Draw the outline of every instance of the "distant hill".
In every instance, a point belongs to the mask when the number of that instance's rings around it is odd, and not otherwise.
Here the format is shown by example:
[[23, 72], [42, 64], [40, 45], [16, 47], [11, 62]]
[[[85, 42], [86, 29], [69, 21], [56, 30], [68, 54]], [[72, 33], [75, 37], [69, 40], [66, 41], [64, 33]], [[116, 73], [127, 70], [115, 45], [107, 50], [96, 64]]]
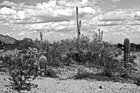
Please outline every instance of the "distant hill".
[[11, 37], [7, 35], [4, 35], [0, 34], [0, 41], [7, 44], [14, 44], [17, 40], [16, 39]]

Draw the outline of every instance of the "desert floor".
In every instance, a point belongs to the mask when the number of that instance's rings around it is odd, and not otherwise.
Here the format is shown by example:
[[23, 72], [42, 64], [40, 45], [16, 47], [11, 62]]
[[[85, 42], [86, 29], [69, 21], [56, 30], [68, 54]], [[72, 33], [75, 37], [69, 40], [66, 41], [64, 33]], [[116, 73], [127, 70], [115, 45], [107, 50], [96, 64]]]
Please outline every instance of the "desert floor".
[[[134, 84], [128, 83], [124, 83], [109, 81], [98, 81], [94, 79], [76, 79], [78, 80], [70, 79], [64, 79], [64, 80], [57, 78], [46, 77], [42, 77], [38, 76], [33, 82], [33, 83], [38, 85], [38, 87], [36, 88], [34, 88], [30, 91], [23, 91], [20, 93], [140, 93], [140, 86], [138, 86]], [[8, 75], [2, 72], [0, 74], [0, 93], [17, 93], [17, 92], [9, 88], [10, 83], [9, 83], [8, 79]]]
[[[35, 79], [32, 83], [36, 84], [39, 86], [36, 88], [32, 88], [31, 91], [23, 91], [20, 93], [140, 93], [140, 86], [136, 86], [138, 85], [132, 83], [131, 80], [125, 80], [117, 79], [121, 81], [117, 82], [119, 81], [115, 81], [109, 80], [111, 79], [106, 77], [100, 76], [96, 76], [95, 74], [97, 73], [91, 73], [94, 74], [87, 78], [77, 79], [73, 78], [77, 73], [76, 74], [77, 69], [74, 67], [73, 66], [73, 70], [71, 66], [70, 70], [65, 71], [70, 68], [65, 68], [60, 70], [60, 71], [57, 69], [56, 68], [59, 78], [45, 77], [40, 77], [40, 76]], [[0, 72], [0, 93], [18, 93], [10, 88], [9, 86], [10, 84], [8, 80], [9, 75], [4, 72]], [[140, 53], [137, 53], [137, 57], [139, 57], [135, 60], [139, 68], [140, 68]], [[93, 70], [91, 71], [90, 71], [87, 69], [88, 72], [98, 72]], [[65, 73], [66, 71], [68, 73]], [[124, 82], [119, 82], [122, 81]], [[86, 69], [85, 67], [84, 69]], [[61, 80], [60, 78], [61, 76]]]

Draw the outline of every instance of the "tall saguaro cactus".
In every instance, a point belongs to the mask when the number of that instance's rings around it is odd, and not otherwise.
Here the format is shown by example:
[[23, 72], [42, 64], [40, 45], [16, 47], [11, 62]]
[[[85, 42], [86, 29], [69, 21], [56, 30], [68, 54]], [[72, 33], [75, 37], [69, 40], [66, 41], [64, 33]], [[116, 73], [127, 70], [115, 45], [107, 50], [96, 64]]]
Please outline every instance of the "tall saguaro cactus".
[[40, 39], [42, 42], [43, 39], [43, 35], [41, 31], [40, 33]]
[[77, 47], [79, 48], [80, 39], [81, 31], [80, 33], [81, 27], [81, 19], [79, 22], [78, 17], [78, 7], [76, 7], [76, 15], [77, 27]]
[[124, 41], [124, 66], [126, 69], [126, 64], [129, 63], [130, 55], [130, 42], [128, 38], [127, 37]]

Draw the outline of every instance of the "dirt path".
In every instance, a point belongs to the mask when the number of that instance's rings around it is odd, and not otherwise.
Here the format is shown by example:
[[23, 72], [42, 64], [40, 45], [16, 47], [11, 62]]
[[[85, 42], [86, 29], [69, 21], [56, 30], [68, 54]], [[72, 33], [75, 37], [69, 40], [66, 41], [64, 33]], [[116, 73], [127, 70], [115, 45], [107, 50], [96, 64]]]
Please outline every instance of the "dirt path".
[[[22, 93], [140, 93], [140, 87], [135, 85], [136, 84], [121, 83], [115, 82], [117, 83], [113, 82], [109, 81], [110, 82], [105, 81], [105, 82], [93, 80], [74, 80], [70, 79], [66, 80], [60, 80], [56, 78], [52, 78], [38, 77], [33, 81], [33, 83], [38, 84], [38, 88], [33, 89], [29, 92], [26, 91]], [[9, 83], [3, 79], [8, 77], [8, 75], [2, 74], [0, 74], [0, 93], [15, 93], [17, 92], [13, 91], [4, 85], [8, 85]]]

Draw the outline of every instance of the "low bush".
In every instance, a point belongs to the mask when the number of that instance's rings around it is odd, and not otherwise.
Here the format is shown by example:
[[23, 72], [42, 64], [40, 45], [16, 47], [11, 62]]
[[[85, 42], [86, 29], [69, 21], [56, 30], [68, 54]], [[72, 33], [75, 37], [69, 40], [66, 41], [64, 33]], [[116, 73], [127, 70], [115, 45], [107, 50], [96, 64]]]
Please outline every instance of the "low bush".
[[33, 86], [37, 86], [33, 84], [32, 85], [31, 81], [34, 80], [37, 75], [36, 75], [37, 73], [35, 67], [35, 63], [37, 59], [34, 53], [31, 54], [30, 52], [30, 54], [26, 53], [25, 54], [21, 52], [16, 55], [17, 56], [11, 57], [11, 59], [9, 59], [9, 61], [11, 65], [9, 67], [9, 71], [10, 77], [9, 79], [12, 85], [12, 89], [19, 91], [24, 90], [30, 90]]

